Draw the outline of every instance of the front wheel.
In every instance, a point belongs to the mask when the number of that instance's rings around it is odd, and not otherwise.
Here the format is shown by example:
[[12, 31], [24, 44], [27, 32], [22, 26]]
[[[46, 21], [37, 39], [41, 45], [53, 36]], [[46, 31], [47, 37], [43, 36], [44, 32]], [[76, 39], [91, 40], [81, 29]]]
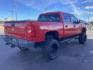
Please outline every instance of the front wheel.
[[85, 43], [87, 39], [87, 37], [86, 32], [82, 32], [79, 36], [79, 38], [78, 39], [80, 44], [85, 44]]

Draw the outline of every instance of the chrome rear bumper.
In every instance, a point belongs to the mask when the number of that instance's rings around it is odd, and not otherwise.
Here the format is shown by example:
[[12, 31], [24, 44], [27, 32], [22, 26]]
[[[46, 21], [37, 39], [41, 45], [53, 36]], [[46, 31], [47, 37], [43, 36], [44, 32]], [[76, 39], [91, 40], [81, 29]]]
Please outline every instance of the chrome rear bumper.
[[5, 35], [4, 40], [7, 45], [19, 46], [20, 47], [32, 47], [33, 46], [34, 47], [35, 46], [35, 42], [33, 42], [21, 39], [16, 38], [14, 37], [6, 36]]

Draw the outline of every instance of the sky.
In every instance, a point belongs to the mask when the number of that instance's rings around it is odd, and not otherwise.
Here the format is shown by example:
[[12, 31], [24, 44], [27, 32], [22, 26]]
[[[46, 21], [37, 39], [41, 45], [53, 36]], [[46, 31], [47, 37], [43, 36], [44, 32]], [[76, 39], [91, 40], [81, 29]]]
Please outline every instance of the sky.
[[73, 14], [79, 19], [83, 20], [88, 21], [88, 17], [90, 21], [93, 21], [93, 0], [0, 0], [0, 19], [9, 18], [20, 20], [36, 20], [38, 17], [40, 13], [55, 11], [60, 11], [69, 13]]

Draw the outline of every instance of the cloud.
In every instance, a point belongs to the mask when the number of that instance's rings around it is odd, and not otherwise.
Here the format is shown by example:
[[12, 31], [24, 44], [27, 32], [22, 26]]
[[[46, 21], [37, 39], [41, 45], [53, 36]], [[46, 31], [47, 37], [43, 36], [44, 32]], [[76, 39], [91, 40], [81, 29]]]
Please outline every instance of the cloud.
[[60, 0], [62, 4], [68, 4], [72, 3], [73, 4], [77, 3], [77, 0]]
[[87, 14], [91, 14], [92, 16], [93, 12], [91, 11], [85, 11], [82, 13]]
[[46, 8], [50, 5], [57, 2], [57, 0], [51, 0], [53, 1], [49, 0], [23, 0], [25, 1], [21, 0], [15, 0], [29, 7], [31, 7], [40, 11]]
[[[70, 7], [68, 8], [72, 8], [72, 13], [78, 15], [76, 16], [80, 16], [81, 15], [81, 11], [80, 10], [76, 5], [78, 2], [78, 0], [23, 0], [25, 1], [21, 0], [15, 0], [27, 6], [35, 9], [41, 12], [46, 10], [47, 7], [47, 9], [50, 8], [50, 5], [57, 4], [55, 3], [61, 2], [59, 3], [63, 5], [61, 6], [66, 5]], [[51, 8], [51, 9], [52, 9], [53, 8]], [[64, 12], [64, 9], [63, 10]]]
[[82, 1], [81, 4], [92, 2], [93, 2], [93, 0], [84, 0], [86, 1]]
[[[83, 13], [80, 11], [80, 8], [76, 6], [76, 2], [77, 3], [79, 2], [76, 0], [66, 0], [66, 1], [72, 9], [73, 11], [71, 12], [77, 16], [77, 17], [81, 17], [79, 16]], [[62, 1], [61, 1], [62, 3], [64, 2]]]
[[48, 7], [48, 6], [58, 2], [61, 2], [63, 6], [63, 3], [65, 5], [69, 4], [69, 2], [74, 4], [74, 2], [75, 4], [77, 0], [23, 0], [25, 1], [21, 0], [15, 0], [29, 7], [31, 7], [40, 11], [41, 10], [42, 10]]
[[93, 9], [93, 6], [86, 6], [85, 9]]

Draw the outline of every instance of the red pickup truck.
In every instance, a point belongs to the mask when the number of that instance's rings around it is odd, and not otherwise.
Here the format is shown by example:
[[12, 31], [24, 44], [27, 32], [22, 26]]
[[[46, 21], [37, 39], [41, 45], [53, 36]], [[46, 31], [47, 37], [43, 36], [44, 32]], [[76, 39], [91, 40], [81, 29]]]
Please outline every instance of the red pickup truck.
[[50, 59], [54, 59], [57, 55], [58, 50], [60, 46], [60, 41], [61, 41], [71, 38], [76, 38], [76, 36], [80, 44], [84, 44], [85, 43], [87, 39], [86, 30], [86, 25], [80, 22], [74, 15], [62, 12], [47, 12], [49, 13], [44, 13], [40, 14], [40, 15], [37, 21], [9, 21], [5, 22], [4, 26], [5, 36], [4, 41], [5, 39], [6, 44], [11, 46], [12, 47], [18, 47], [20, 50], [25, 51], [23, 50], [27, 50], [30, 48], [28, 47], [33, 47], [37, 48], [38, 47], [42, 48], [43, 52], [44, 50], [44, 55], [45, 55]]

